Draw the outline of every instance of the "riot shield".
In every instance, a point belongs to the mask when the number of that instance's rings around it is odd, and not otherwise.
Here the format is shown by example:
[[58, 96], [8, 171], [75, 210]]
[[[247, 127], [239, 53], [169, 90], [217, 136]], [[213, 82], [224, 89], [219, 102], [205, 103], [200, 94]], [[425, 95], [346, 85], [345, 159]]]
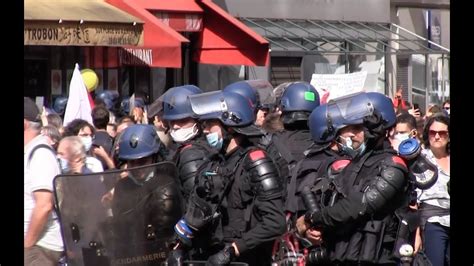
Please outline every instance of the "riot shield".
[[161, 265], [166, 259], [168, 252], [168, 245], [173, 239], [173, 226], [182, 216], [184, 206], [177, 181], [177, 170], [173, 162], [161, 162], [151, 165], [127, 169], [80, 175], [57, 175], [54, 180], [54, 192], [67, 258], [67, 264], [72, 266], [111, 265]]

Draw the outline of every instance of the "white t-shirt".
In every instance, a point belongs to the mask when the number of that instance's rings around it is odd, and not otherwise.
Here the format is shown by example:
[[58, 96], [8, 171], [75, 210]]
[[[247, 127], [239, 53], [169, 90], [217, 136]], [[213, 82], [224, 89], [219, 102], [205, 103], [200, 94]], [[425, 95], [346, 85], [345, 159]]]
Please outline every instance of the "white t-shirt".
[[85, 161], [86, 167], [94, 173], [103, 172], [104, 170], [101, 161], [96, 158], [91, 156], [87, 156], [86, 159], [86, 163]]
[[[44, 148], [40, 148], [35, 151], [28, 165], [28, 159], [33, 148], [40, 144], [48, 144], [46, 138], [40, 134], [29, 142], [24, 148], [24, 237], [26, 235], [30, 222], [32, 211], [35, 205], [35, 202], [33, 192], [37, 190], [44, 189], [53, 192], [53, 180], [56, 175], [60, 174], [60, 169], [55, 154], [48, 149]], [[63, 243], [59, 224], [57, 216], [54, 209], [49, 216], [45, 226], [44, 230], [40, 235], [36, 245], [55, 251], [63, 251]]]
[[[431, 187], [425, 190], [416, 189], [419, 203], [423, 202], [425, 203], [445, 209], [450, 209], [450, 196], [447, 190], [447, 184], [450, 179], [450, 175], [446, 173], [439, 167], [433, 154], [430, 149], [425, 149], [421, 152], [428, 160], [438, 167], [438, 178], [435, 184]], [[446, 227], [450, 227], [450, 215], [445, 215], [443, 216], [434, 216], [431, 217], [426, 221], [434, 223], [437, 222]]]

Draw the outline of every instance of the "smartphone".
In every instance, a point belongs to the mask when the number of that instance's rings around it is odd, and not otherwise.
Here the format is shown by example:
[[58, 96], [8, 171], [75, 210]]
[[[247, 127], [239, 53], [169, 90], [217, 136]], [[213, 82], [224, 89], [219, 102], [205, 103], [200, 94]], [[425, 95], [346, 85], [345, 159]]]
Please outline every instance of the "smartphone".
[[419, 104], [418, 103], [414, 103], [413, 108], [414, 106], [415, 111], [417, 109], [419, 109]]

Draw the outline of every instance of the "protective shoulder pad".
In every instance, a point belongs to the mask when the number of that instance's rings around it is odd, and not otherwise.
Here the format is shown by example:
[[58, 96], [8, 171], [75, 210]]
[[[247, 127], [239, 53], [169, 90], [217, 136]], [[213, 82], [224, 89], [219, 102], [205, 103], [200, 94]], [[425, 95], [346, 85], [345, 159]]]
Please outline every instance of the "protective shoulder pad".
[[252, 190], [259, 198], [267, 198], [265, 199], [281, 196], [283, 192], [283, 183], [276, 166], [266, 152], [260, 149], [254, 149], [249, 151], [245, 157], [244, 162], [244, 170], [247, 172], [250, 179]]
[[340, 159], [342, 160], [337, 160], [332, 163], [330, 167], [330, 170], [334, 173], [340, 173], [351, 161], [347, 159]]
[[386, 158], [385, 158], [383, 162], [385, 166], [392, 167], [394, 167], [401, 170], [406, 173], [408, 172], [408, 168], [405, 162], [401, 157], [394, 155], [393, 155]]
[[184, 147], [179, 151], [179, 155], [176, 161], [177, 166], [179, 174], [179, 178], [185, 194], [188, 194], [192, 188], [194, 184], [195, 177], [199, 174], [199, 169], [205, 164], [210, 162], [207, 158], [206, 150], [197, 145], [192, 145], [190, 144]]

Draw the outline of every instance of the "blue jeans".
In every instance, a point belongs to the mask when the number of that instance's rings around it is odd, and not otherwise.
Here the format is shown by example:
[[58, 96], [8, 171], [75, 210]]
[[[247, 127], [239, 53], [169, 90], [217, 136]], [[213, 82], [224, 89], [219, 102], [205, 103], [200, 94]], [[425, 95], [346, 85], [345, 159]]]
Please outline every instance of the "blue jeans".
[[438, 223], [432, 223], [428, 222], [425, 224], [424, 235], [424, 240], [423, 242], [425, 253], [433, 265], [433, 266], [437, 266], [450, 265], [449, 259], [450, 247], [450, 236], [449, 227], [442, 226]]

